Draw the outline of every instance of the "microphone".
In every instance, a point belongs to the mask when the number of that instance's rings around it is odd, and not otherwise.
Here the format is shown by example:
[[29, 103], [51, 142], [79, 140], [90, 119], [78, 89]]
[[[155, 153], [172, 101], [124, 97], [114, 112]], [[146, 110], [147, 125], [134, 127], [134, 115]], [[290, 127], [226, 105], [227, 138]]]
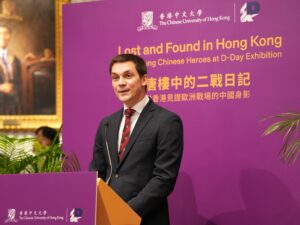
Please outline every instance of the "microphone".
[[110, 154], [110, 152], [107, 140], [107, 130], [109, 126], [109, 122], [107, 120], [104, 125], [105, 127], [105, 140], [107, 153], [109, 162], [110, 170], [109, 176], [107, 178], [105, 182], [107, 183], [105, 184], [109, 184], [112, 174], [113, 168], [112, 169], [112, 164]]

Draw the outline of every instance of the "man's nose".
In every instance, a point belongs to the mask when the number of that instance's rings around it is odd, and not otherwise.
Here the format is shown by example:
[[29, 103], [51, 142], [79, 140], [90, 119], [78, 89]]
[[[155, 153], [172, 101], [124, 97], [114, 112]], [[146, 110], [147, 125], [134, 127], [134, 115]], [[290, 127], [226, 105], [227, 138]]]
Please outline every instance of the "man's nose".
[[125, 80], [122, 76], [121, 78], [120, 76], [119, 83], [118, 82], [119, 86], [122, 86], [126, 84]]

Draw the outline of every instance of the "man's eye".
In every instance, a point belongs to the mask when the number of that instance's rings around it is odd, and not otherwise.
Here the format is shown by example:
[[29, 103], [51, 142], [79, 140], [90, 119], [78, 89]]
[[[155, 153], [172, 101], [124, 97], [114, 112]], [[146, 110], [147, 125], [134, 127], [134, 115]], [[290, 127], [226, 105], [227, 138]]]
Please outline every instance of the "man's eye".
[[126, 77], [127, 78], [131, 78], [133, 76], [131, 74], [127, 74]]
[[119, 79], [119, 77], [112, 77], [112, 80], [115, 81]]

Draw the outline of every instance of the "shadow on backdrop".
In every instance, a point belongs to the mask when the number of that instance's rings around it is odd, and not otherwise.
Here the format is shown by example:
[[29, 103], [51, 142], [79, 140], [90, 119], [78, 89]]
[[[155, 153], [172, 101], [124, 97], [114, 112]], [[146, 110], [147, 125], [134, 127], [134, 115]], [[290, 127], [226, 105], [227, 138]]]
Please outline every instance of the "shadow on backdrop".
[[245, 208], [244, 210], [228, 212], [218, 215], [211, 219], [215, 224], [209, 222], [205, 225], [216, 225], [214, 224], [223, 225], [300, 225], [300, 210], [299, 205], [292, 195], [292, 194], [280, 179], [275, 175], [267, 171], [259, 169], [249, 169], [241, 172], [240, 185], [241, 193], [244, 203]]
[[[197, 211], [197, 206], [195, 198], [195, 192], [193, 187], [192, 180], [188, 174], [184, 172], [180, 172], [177, 180], [175, 188], [172, 194], [169, 198], [169, 209], [171, 217], [170, 219], [172, 225], [204, 225], [208, 221], [204, 217], [200, 216]], [[210, 223], [210, 225], [218, 225], [216, 224]]]

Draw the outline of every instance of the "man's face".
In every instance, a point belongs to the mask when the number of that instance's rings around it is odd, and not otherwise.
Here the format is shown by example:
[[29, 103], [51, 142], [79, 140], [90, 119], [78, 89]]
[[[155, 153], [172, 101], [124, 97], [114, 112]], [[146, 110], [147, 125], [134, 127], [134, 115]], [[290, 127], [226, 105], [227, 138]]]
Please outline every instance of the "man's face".
[[5, 27], [0, 27], [0, 48], [4, 49], [8, 46], [11, 36], [9, 29]]
[[130, 61], [126, 62], [118, 63], [113, 64], [111, 71], [112, 85], [115, 93], [119, 100], [124, 103], [128, 107], [132, 107], [141, 100], [142, 100], [146, 93], [147, 75], [140, 77], [137, 71], [134, 63]]

